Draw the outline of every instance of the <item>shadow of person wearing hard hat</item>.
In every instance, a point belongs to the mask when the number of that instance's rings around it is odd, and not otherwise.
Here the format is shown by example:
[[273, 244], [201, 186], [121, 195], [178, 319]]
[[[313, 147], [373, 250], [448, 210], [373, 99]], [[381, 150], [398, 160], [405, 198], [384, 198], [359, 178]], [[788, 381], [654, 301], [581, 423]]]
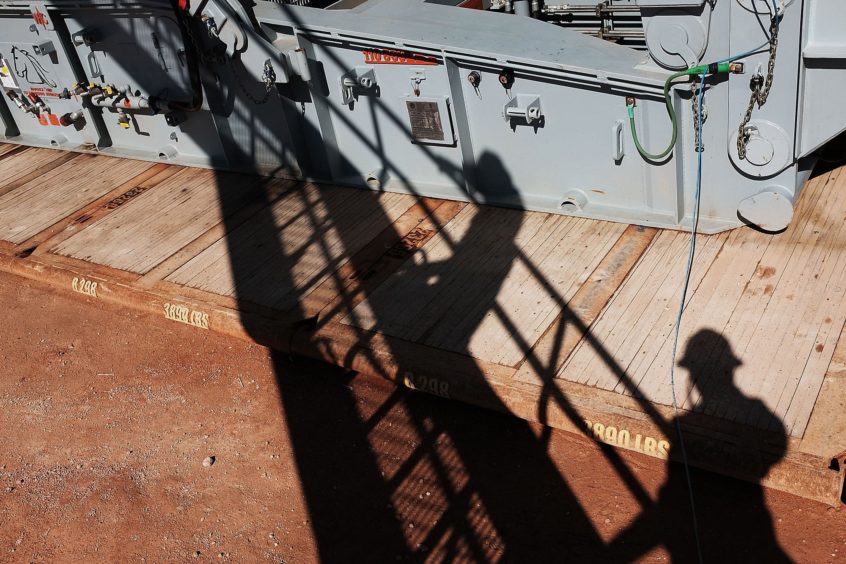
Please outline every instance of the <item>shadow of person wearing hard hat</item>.
[[[776, 432], [749, 428], [750, 438], [758, 442], [757, 459], [749, 463], [750, 452], [744, 453], [742, 473], [755, 482], [743, 483], [729, 478], [705, 480], [700, 470], [691, 469], [690, 474], [702, 560], [706, 562], [747, 562], [751, 561], [790, 562], [778, 543], [760, 482], [784, 455], [787, 439], [784, 427], [760, 399], [747, 397], [735, 384], [735, 370], [743, 364], [735, 355], [729, 342], [720, 334], [711, 330], [701, 330], [690, 339], [679, 365], [689, 371], [694, 391], [699, 391], [697, 406], [718, 404], [727, 406], [739, 413], [763, 413], [769, 415], [764, 420], [777, 421]], [[694, 562], [699, 560], [691, 515], [691, 494], [684, 466], [676, 461], [668, 464], [667, 477], [655, 503], [644, 508], [638, 518], [608, 545], [614, 560], [631, 561], [645, 555], [661, 545], [666, 549], [674, 562]], [[731, 462], [718, 448], [710, 448], [708, 441], [698, 437], [696, 441], [687, 440], [687, 457], [702, 465]], [[686, 437], [691, 435], [702, 415], [691, 412], [681, 412], [667, 432], [675, 434], [678, 423]], [[674, 459], [681, 460], [681, 453], [677, 447]]]

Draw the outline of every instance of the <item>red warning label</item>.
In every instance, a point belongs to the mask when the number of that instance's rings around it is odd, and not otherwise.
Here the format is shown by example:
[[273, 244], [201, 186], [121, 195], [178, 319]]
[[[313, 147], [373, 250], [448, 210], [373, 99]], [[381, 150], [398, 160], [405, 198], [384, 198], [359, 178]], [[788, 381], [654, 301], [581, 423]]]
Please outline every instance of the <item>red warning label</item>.
[[35, 95], [36, 97], [47, 98], [59, 98], [59, 93], [49, 88], [32, 88], [28, 91], [28, 95]]
[[36, 7], [32, 13], [33, 19], [37, 25], [42, 26], [45, 30], [48, 29], [49, 22], [46, 14], [42, 12]]
[[366, 64], [416, 65], [437, 65], [438, 61], [436, 57], [408, 52], [399, 50], [363, 50], [364, 59]]

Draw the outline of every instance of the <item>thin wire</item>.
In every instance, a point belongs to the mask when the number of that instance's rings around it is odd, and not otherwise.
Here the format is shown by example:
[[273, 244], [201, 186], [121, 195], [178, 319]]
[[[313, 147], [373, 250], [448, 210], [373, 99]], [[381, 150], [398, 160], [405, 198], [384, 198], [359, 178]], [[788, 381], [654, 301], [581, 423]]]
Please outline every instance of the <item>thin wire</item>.
[[698, 94], [697, 120], [699, 133], [697, 144], [697, 177], [694, 198], [690, 244], [682, 293], [677, 316], [672, 351], [671, 374], [671, 385], [675, 424], [680, 446], [688, 489], [697, 555], [699, 563], [703, 562], [693, 488], [687, 454], [680, 421], [675, 382], [675, 369], [677, 350], [680, 337], [681, 324], [691, 277], [696, 245], [696, 235], [698, 227], [701, 196], [702, 176], [702, 144], [703, 106], [706, 74], [702, 74], [700, 78], [700, 86]]
[[[732, 62], [758, 53], [769, 48], [770, 42], [768, 41], [753, 49], [740, 54], [734, 55], [721, 60], [717, 61], [718, 65], [720, 63]], [[772, 7], [773, 11], [772, 16], [775, 20], [776, 27], [779, 28], [781, 18], [777, 4], [778, 0], [772, 0]]]
[[753, 49], [743, 53], [731, 56], [721, 60], [715, 62], [718, 64], [721, 63], [731, 62], [762, 52], [769, 47], [769, 41]]
[[[697, 233], [700, 215], [701, 190], [702, 186], [702, 174], [703, 106], [706, 75], [704, 72], [700, 77], [696, 118], [699, 134], [697, 141], [697, 167], [691, 228], [691, 236], [682, 292], [676, 321], [672, 351], [671, 374], [671, 385], [675, 424], [679, 442], [688, 489], [691, 514], [697, 557], [700, 564], [704, 563], [701, 547], [698, 522], [695, 504], [695, 499], [689, 464], [680, 420], [675, 381], [675, 367], [682, 320], [691, 279], [693, 263], [695, 256]], [[754, 49], [722, 60], [716, 63], [731, 62], [752, 55], [766, 48], [770, 44], [766, 43]], [[773, 8], [773, 17], [778, 27], [780, 23], [780, 17], [777, 5], [777, 0], [772, 0]]]

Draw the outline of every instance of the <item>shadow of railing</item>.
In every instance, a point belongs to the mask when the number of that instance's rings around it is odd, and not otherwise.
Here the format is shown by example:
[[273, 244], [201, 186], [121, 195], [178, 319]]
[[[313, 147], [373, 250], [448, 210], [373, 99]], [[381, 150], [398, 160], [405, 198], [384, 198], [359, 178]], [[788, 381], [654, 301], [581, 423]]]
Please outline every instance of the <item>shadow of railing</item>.
[[[459, 239], [437, 224], [438, 241], [449, 248], [448, 258], [437, 263], [409, 257], [397, 274], [411, 290], [407, 294], [379, 299], [363, 285], [358, 289], [364, 296], [343, 296], [336, 307], [346, 311], [326, 311], [316, 323], [319, 328], [323, 320], [346, 314], [350, 327], [358, 326], [355, 306], [365, 299], [371, 318], [370, 331], [359, 331], [353, 354], [365, 356], [367, 365], [379, 368], [380, 362], [370, 350], [370, 340], [384, 325], [397, 321], [396, 300], [407, 310], [399, 316], [407, 323], [426, 310], [414, 304], [434, 304], [445, 296], [444, 286], [451, 283], [462, 292], [452, 306], [464, 313], [460, 323], [468, 329], [451, 341], [451, 349], [464, 355], [454, 371], [463, 375], [481, 403], [507, 411], [471, 353], [469, 339], [485, 318], [492, 314], [517, 343], [534, 372], [543, 378], [543, 390], [536, 410], [541, 423], [552, 402], [578, 426], [584, 418], [554, 383], [558, 368], [535, 356], [531, 343], [521, 340], [519, 329], [497, 298], [511, 266], [519, 262], [554, 300], [562, 321], [554, 329], [561, 338], [568, 329], [578, 331], [629, 391], [652, 422], [670, 437], [674, 432], [674, 423], [663, 418], [618, 364], [516, 241], [525, 214], [513, 211], [509, 220], [498, 223], [495, 235], [487, 231], [482, 212], [477, 213]], [[383, 481], [373, 491], [391, 508], [402, 480], [424, 459], [430, 465], [447, 502], [449, 519], [430, 529], [417, 546], [431, 547], [449, 544], [445, 557], [457, 556], [455, 546], [462, 543], [473, 560], [485, 561], [503, 557], [511, 561], [560, 557], [560, 546], [536, 546], [530, 528], [513, 528], [515, 500], [532, 499], [541, 483], [549, 494], [545, 513], [546, 523], [566, 523], [567, 528], [580, 531], [583, 545], [591, 546], [596, 555], [610, 554], [565, 480], [548, 457], [544, 435], [538, 436], [527, 422], [511, 425], [512, 443], [521, 444], [521, 463], [512, 466], [513, 487], [507, 497], [499, 494], [500, 487], [483, 479], [497, 446], [495, 436], [484, 446], [476, 437], [467, 441], [464, 423], [440, 416], [437, 410], [405, 400], [405, 410], [420, 444], [391, 480]], [[336, 529], [338, 506], [322, 489], [326, 482], [316, 479], [311, 489], [305, 482], [317, 471], [326, 453], [312, 441], [308, 428], [299, 428], [296, 417], [287, 418], [308, 496], [321, 556], [327, 561], [345, 557], [343, 535]], [[359, 130], [340, 107], [324, 100], [333, 120], [337, 120], [377, 157], [384, 169], [414, 195], [414, 183], [394, 161], [381, 138], [372, 139]], [[656, 505], [615, 449], [600, 442], [606, 459], [643, 509], [645, 515], [660, 514], [661, 501]], [[409, 534], [385, 523], [384, 529], [374, 533], [373, 547], [384, 534], [395, 554], [423, 560], [428, 554], [408, 542]], [[448, 436], [467, 476], [467, 483], [458, 487], [450, 480], [448, 465], [430, 438]], [[340, 438], [367, 445], [368, 430], [377, 426], [381, 410], [339, 430]], [[413, 137], [406, 123], [377, 98], [365, 100], [376, 124], [382, 119]], [[430, 160], [462, 189], [465, 175], [424, 145], [414, 145], [420, 156]], [[341, 229], [335, 233], [348, 253], [352, 272], [366, 272], [370, 264], [355, 264], [358, 241], [352, 232]], [[399, 347], [388, 351], [400, 374], [413, 374], [421, 359]], [[507, 166], [498, 155], [483, 153], [477, 166], [493, 172], [496, 178], [510, 179]], [[472, 524], [473, 498], [484, 506], [492, 531], [475, 531]], [[288, 359], [276, 355], [278, 379], [286, 414], [296, 407], [287, 402], [285, 374]], [[392, 223], [374, 197], [368, 210], [357, 210], [366, 221]], [[347, 209], [334, 198], [324, 198], [328, 218], [342, 218]], [[503, 183], [511, 201], [519, 202], [520, 188], [508, 180]], [[491, 555], [483, 540], [495, 535], [502, 554]], [[471, 185], [467, 193], [482, 196], [472, 204], [483, 205], [486, 186]], [[762, 520], [763, 533], [758, 534], [769, 546], [778, 546]], [[358, 461], [368, 476], [373, 477], [373, 458]], [[359, 513], [354, 504], [345, 509], [343, 516], [353, 521]], [[229, 254], [237, 280], [242, 257]], [[313, 219], [314, 232], [318, 237], [326, 231]], [[688, 551], [674, 554], [692, 557], [690, 537], [686, 539]], [[273, 238], [272, 217], [267, 217], [268, 235]], [[690, 353], [713, 352], [712, 348], [692, 349]], [[339, 359], [342, 365], [352, 365], [352, 358]], [[461, 538], [447, 542], [449, 531]], [[344, 280], [337, 279], [334, 287], [344, 288]], [[319, 136], [321, 132], [309, 131], [304, 136]], [[485, 262], [479, 262], [478, 254], [485, 253]], [[320, 525], [321, 515], [332, 516]], [[325, 96], [313, 89], [310, 96]], [[436, 210], [427, 208], [430, 220]], [[399, 401], [395, 393], [388, 403]], [[338, 276], [334, 267], [328, 276]], [[354, 168], [350, 162], [340, 168]], [[497, 247], [492, 255], [488, 246]], [[418, 200], [426, 208], [427, 200]]]
[[[603, 541], [578, 498], [547, 452], [549, 436], [526, 422], [498, 420], [493, 429], [468, 429], [467, 422], [442, 407], [438, 400], [420, 399], [399, 388], [373, 413], [361, 413], [355, 393], [346, 385], [355, 375], [345, 374], [337, 386], [319, 388], [320, 395], [303, 395], [302, 372], [309, 372], [309, 363], [293, 360], [286, 350], [271, 354], [282, 405], [321, 561], [458, 559], [529, 561], [560, 560], [569, 537], [578, 536], [581, 553], [609, 560], [626, 550]], [[372, 339], [390, 322], [414, 323], [416, 316], [436, 310], [439, 300], [452, 299], [446, 317], [431, 324], [437, 330], [446, 330], [444, 323], [456, 323], [450, 343], [456, 370], [481, 404], [508, 411], [472, 353], [470, 338], [490, 316], [510, 335], [543, 386], [535, 413], [542, 424], [553, 405], [580, 428], [584, 422], [579, 410], [556, 384], [558, 348], [547, 359], [538, 357], [532, 343], [522, 339], [517, 322], [498, 298], [510, 271], [519, 264], [554, 303], [560, 318], [553, 330], [557, 348], [568, 331], [577, 331], [621, 382], [653, 424], [672, 437], [675, 427], [638, 393], [637, 386], [517, 240], [528, 213], [518, 209], [505, 212], [486, 208], [485, 185], [471, 185], [472, 200], [465, 231], [456, 235], [438, 221], [435, 206], [415, 190], [415, 184], [393, 159], [383, 140], [368, 138], [331, 100], [323, 100], [329, 109], [409, 192], [433, 226], [446, 257], [434, 262], [425, 258], [426, 248], [412, 250], [391, 278], [408, 291], [404, 296], [378, 296], [367, 284], [349, 285], [340, 272], [367, 273], [373, 263], [357, 259], [363, 241], [359, 221], [376, 225], [388, 240], [401, 241], [406, 233], [393, 231], [394, 217], [387, 212], [379, 194], [357, 191], [339, 197], [337, 187], [301, 185], [279, 193], [279, 180], [265, 178], [248, 187], [221, 174], [218, 195], [236, 298], [246, 310], [258, 304], [286, 308], [290, 318], [307, 320], [312, 314], [305, 306], [309, 292], [328, 279], [341, 294], [332, 307], [302, 331], [320, 330], [325, 320], [347, 317], [357, 340], [352, 350], [378, 372], [381, 362], [372, 349]], [[228, 146], [230, 160], [247, 173], [267, 172], [255, 166], [257, 147], [275, 147], [278, 143], [249, 109], [253, 102], [235, 88], [224, 97], [206, 78], [205, 86], [212, 112], [253, 126], [254, 143]], [[660, 515], [663, 500], [654, 501], [616, 449], [598, 441], [605, 459], [647, 516]], [[444, 509], [435, 521], [408, 529], [409, 492], [426, 493], [413, 482], [422, 473]], [[500, 190], [519, 206], [520, 187], [511, 181], [506, 158], [486, 152], [477, 164], [506, 180]], [[387, 351], [399, 374], [414, 374], [421, 358], [387, 340]], [[420, 157], [431, 161], [464, 190], [465, 175], [421, 143], [416, 145]], [[385, 120], [412, 137], [407, 124], [377, 98], [367, 99], [374, 121]], [[400, 414], [413, 435], [394, 437], [385, 428], [386, 419]], [[384, 461], [384, 452], [372, 444], [377, 439], [402, 445], [400, 460]], [[725, 356], [715, 356], [713, 344], [691, 352], [703, 367]], [[242, 190], [249, 190], [257, 210], [246, 220], [239, 214], [245, 203]], [[762, 513], [759, 525], [759, 539], [778, 548]], [[303, 119], [293, 139], [321, 138]], [[260, 340], [267, 331], [245, 315], [241, 323]], [[365, 301], [371, 318], [367, 331], [359, 328], [358, 308]], [[130, 61], [119, 61], [125, 68], [154, 63], [140, 52]], [[345, 479], [343, 489], [335, 489], [337, 474], [355, 475], [354, 485]], [[297, 207], [280, 222], [280, 212], [284, 206]], [[494, 233], [486, 217], [500, 215]], [[359, 222], [349, 220], [352, 197]], [[501, 450], [502, 434], [515, 450]], [[338, 365], [351, 366], [353, 358], [338, 358]], [[285, 103], [276, 89], [272, 103]], [[298, 268], [305, 261], [314, 261], [310, 270]], [[317, 420], [334, 422], [331, 426], [313, 424]], [[296, 11], [289, 9], [288, 16], [296, 22]], [[312, 89], [307, 96], [325, 96]]]

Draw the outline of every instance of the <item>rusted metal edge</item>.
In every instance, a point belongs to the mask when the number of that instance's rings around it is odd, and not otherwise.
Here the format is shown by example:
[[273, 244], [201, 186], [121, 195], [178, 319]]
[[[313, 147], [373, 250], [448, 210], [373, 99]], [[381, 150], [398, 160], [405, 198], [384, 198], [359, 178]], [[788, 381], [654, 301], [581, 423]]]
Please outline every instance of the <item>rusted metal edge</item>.
[[89, 299], [163, 317], [172, 321], [256, 343], [279, 350], [288, 350], [292, 330], [301, 318], [273, 319], [251, 312], [245, 312], [198, 300], [179, 292], [162, 292], [158, 288], [142, 289], [136, 286], [139, 276], [95, 264], [50, 254], [25, 257], [18, 257], [9, 253], [7, 248], [0, 247], [0, 270], [49, 285], [72, 294], [80, 294]]
[[[545, 421], [549, 426], [586, 437], [600, 444], [637, 452], [660, 459], [677, 459], [673, 429], [665, 423], [674, 416], [670, 407], [652, 404], [663, 417], [661, 422], [652, 421], [632, 398], [567, 381], [555, 380], [554, 384], [568, 401], [569, 410], [545, 397], [542, 386], [515, 381], [515, 369], [338, 323], [331, 323], [312, 332], [305, 329], [297, 331], [292, 340], [292, 351], [355, 371], [381, 377], [400, 385], [435, 395], [505, 412], [533, 422]], [[684, 426], [683, 430], [690, 463], [697, 467], [832, 505], [839, 505], [846, 475], [846, 461], [832, 468], [833, 457], [815, 456], [801, 451], [801, 439], [789, 439], [787, 453], [778, 460], [778, 449], [768, 447], [769, 431], [751, 432], [744, 426], [702, 415]]]
[[[209, 330], [278, 350], [291, 352], [387, 379], [410, 388], [450, 399], [503, 411], [530, 421], [545, 421], [549, 426], [586, 437], [603, 445], [639, 452], [657, 458], [675, 458], [674, 440], [665, 423], [650, 420], [631, 398], [557, 379], [553, 383], [569, 403], [569, 411], [542, 394], [542, 386], [515, 380], [516, 369], [329, 321], [322, 328], [298, 318], [271, 318], [214, 304], [175, 292], [163, 292], [160, 287], [140, 289], [135, 284], [139, 278], [107, 267], [48, 254], [23, 258], [14, 256], [7, 247], [0, 248], [0, 270], [113, 305], [156, 315], [202, 330]], [[839, 505], [846, 475], [846, 454], [823, 457], [801, 452], [801, 440], [791, 438], [786, 455], [770, 468], [766, 476], [760, 477], [761, 462], [768, 457], [766, 443], [757, 432], [753, 437], [739, 425], [702, 416], [702, 420], [685, 427], [685, 440], [692, 465], [832, 505]], [[655, 405], [666, 421], [671, 419], [670, 407]], [[832, 460], [840, 461], [836, 469]]]

